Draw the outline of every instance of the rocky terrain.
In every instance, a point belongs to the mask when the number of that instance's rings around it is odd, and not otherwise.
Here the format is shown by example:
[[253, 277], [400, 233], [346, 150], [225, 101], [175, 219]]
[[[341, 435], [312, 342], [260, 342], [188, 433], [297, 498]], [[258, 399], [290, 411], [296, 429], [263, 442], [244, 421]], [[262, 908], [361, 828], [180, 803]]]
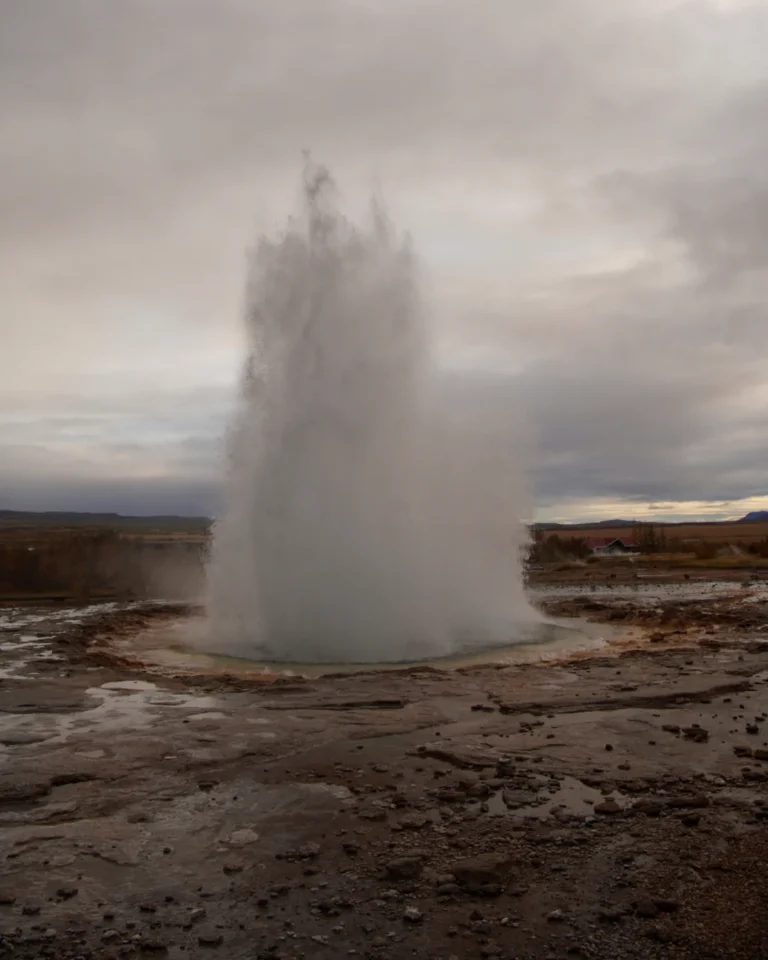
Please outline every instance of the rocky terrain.
[[238, 675], [179, 677], [143, 667], [113, 641], [147, 622], [179, 613], [164, 607], [108, 607], [86, 611], [5, 611], [0, 641], [0, 956], [19, 958], [219, 957], [264, 960], [360, 958], [439, 960], [581, 958], [596, 960], [765, 960], [768, 951], [768, 596], [760, 583], [684, 592], [609, 590], [545, 592], [540, 599], [550, 612], [633, 625], [625, 640], [560, 661], [442, 670], [426, 667], [310, 679]]

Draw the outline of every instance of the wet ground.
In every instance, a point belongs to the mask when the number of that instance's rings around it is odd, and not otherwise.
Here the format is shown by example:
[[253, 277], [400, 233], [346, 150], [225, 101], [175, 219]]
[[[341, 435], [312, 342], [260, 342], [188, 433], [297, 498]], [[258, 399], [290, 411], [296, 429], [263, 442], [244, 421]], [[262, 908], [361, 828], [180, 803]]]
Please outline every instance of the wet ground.
[[211, 652], [215, 644], [211, 638], [208, 624], [202, 612], [189, 610], [179, 616], [171, 609], [161, 615], [150, 618], [144, 629], [115, 630], [110, 637], [110, 650], [130, 659], [138, 658], [144, 668], [172, 676], [209, 675], [284, 675], [310, 678], [339, 673], [357, 673], [373, 670], [401, 670], [405, 667], [428, 666], [444, 671], [491, 663], [500, 665], [558, 659], [602, 648], [631, 635], [631, 629], [590, 622], [583, 618], [550, 618], [510, 630], [510, 641], [504, 645], [486, 646], [477, 642], [440, 658], [394, 662], [361, 661], [356, 663], [303, 663], [259, 659], [258, 652], [248, 658]]
[[136, 637], [160, 634], [185, 611], [164, 605], [0, 612], [0, 956], [26, 958], [196, 957], [257, 958], [503, 958], [509, 960], [579, 957], [765, 960], [768, 952], [768, 598], [763, 585], [697, 583], [673, 592], [654, 584], [637, 591], [620, 586], [548, 591], [539, 598], [555, 616], [594, 618], [588, 642], [543, 661], [531, 659], [302, 678], [234, 665], [142, 657], [164, 645], [136, 643]]

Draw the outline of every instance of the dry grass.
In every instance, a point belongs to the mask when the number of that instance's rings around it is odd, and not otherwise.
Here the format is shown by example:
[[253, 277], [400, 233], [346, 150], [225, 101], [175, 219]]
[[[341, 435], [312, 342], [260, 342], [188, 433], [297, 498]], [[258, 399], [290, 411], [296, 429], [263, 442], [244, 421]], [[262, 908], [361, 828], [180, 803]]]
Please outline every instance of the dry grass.
[[740, 569], [768, 569], [768, 558], [760, 557], [749, 554], [735, 557], [719, 557], [707, 559], [699, 559], [688, 556], [684, 558], [679, 558], [675, 561], [670, 562], [670, 566], [676, 565], [688, 568], [717, 570]]
[[158, 531], [151, 529], [126, 533], [119, 529], [79, 528], [47, 528], [37, 527], [0, 529], [0, 601], [9, 602], [37, 599], [86, 601], [100, 599], [138, 599], [162, 597], [186, 599], [199, 593], [203, 580], [203, 565], [207, 537], [198, 531]]
[[68, 541], [79, 538], [97, 537], [101, 535], [119, 536], [122, 541], [126, 542], [146, 544], [188, 544], [203, 545], [209, 542], [208, 532], [197, 530], [162, 530], [150, 528], [127, 529], [106, 527], [78, 527], [56, 526], [4, 527], [0, 523], [0, 547], [15, 544], [33, 546]]
[[[768, 537], [768, 523], [708, 522], [695, 523], [643, 524], [642, 529], [648, 530], [651, 526], [659, 533], [663, 532], [667, 540], [699, 542], [704, 541], [713, 541], [735, 544], [746, 544]], [[596, 525], [597, 526], [572, 526], [543, 531], [543, 536], [547, 538], [556, 534], [563, 538], [604, 538], [608, 539], [621, 538], [634, 539], [638, 528], [631, 526], [608, 527]]]

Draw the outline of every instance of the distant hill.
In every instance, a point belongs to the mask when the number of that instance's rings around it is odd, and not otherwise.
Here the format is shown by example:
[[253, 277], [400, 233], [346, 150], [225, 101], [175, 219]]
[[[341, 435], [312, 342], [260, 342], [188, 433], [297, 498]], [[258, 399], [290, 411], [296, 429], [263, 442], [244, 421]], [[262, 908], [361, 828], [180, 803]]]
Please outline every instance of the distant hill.
[[645, 522], [620, 519], [614, 519], [590, 522], [588, 521], [582, 522], [569, 523], [547, 522], [541, 522], [532, 524], [532, 528], [544, 531], [561, 529], [572, 530], [593, 529], [602, 528], [633, 527], [641, 525]]
[[544, 531], [567, 530], [571, 531], [596, 530], [600, 528], [621, 528], [650, 526], [667, 527], [700, 526], [724, 527], [731, 524], [768, 523], [768, 510], [751, 511], [740, 519], [722, 520], [678, 520], [674, 521], [652, 520], [634, 520], [616, 519], [587, 522], [562, 523], [554, 522], [538, 522], [531, 525], [533, 529]]
[[51, 528], [104, 528], [143, 531], [150, 530], [177, 531], [207, 531], [211, 524], [211, 519], [204, 517], [187, 517], [172, 515], [148, 516], [127, 516], [116, 513], [97, 513], [54, 511], [43, 512], [0, 510], [0, 529], [23, 529], [44, 527]]

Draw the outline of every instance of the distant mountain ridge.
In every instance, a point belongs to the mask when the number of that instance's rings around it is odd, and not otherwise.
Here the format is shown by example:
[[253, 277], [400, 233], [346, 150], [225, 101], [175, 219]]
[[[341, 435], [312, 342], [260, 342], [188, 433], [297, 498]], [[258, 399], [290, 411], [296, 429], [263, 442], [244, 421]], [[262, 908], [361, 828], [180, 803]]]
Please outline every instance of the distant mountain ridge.
[[628, 527], [633, 527], [644, 524], [655, 523], [655, 521], [637, 521], [621, 519], [613, 519], [609, 520], [572, 522], [574, 523], [545, 522], [533, 523], [533, 528], [541, 530], [572, 529], [586, 529]]
[[[21, 511], [0, 509], [0, 528], [53, 526], [60, 527], [105, 527], [130, 529], [153, 528], [206, 531], [212, 524], [211, 518], [200, 516], [166, 515], [125, 515], [115, 512], [104, 512], [94, 513], [74, 511]], [[677, 526], [689, 524], [768, 523], [768, 510], [751, 511], [741, 518], [721, 521], [711, 520], [687, 520], [671, 521], [615, 519], [567, 523], [555, 522], [535, 522], [530, 525], [532, 529], [543, 531], [568, 530], [574, 531], [585, 530], [627, 528], [643, 526]]]
[[533, 529], [545, 531], [550, 530], [593, 530], [599, 528], [613, 528], [647, 526], [680, 526], [696, 524], [705, 524], [710, 525], [740, 523], [757, 523], [768, 522], [768, 510], [751, 511], [743, 517], [738, 519], [722, 520], [680, 520], [668, 521], [647, 519], [643, 520], [636, 520], [616, 519], [596, 521], [585, 521], [569, 523], [548, 522], [532, 523]]
[[47, 511], [43, 512], [0, 509], [0, 528], [23, 527], [105, 527], [127, 529], [142, 529], [153, 528], [187, 530], [208, 530], [212, 521], [206, 517], [194, 517], [173, 515], [130, 516], [117, 513], [94, 513], [71, 511]]

